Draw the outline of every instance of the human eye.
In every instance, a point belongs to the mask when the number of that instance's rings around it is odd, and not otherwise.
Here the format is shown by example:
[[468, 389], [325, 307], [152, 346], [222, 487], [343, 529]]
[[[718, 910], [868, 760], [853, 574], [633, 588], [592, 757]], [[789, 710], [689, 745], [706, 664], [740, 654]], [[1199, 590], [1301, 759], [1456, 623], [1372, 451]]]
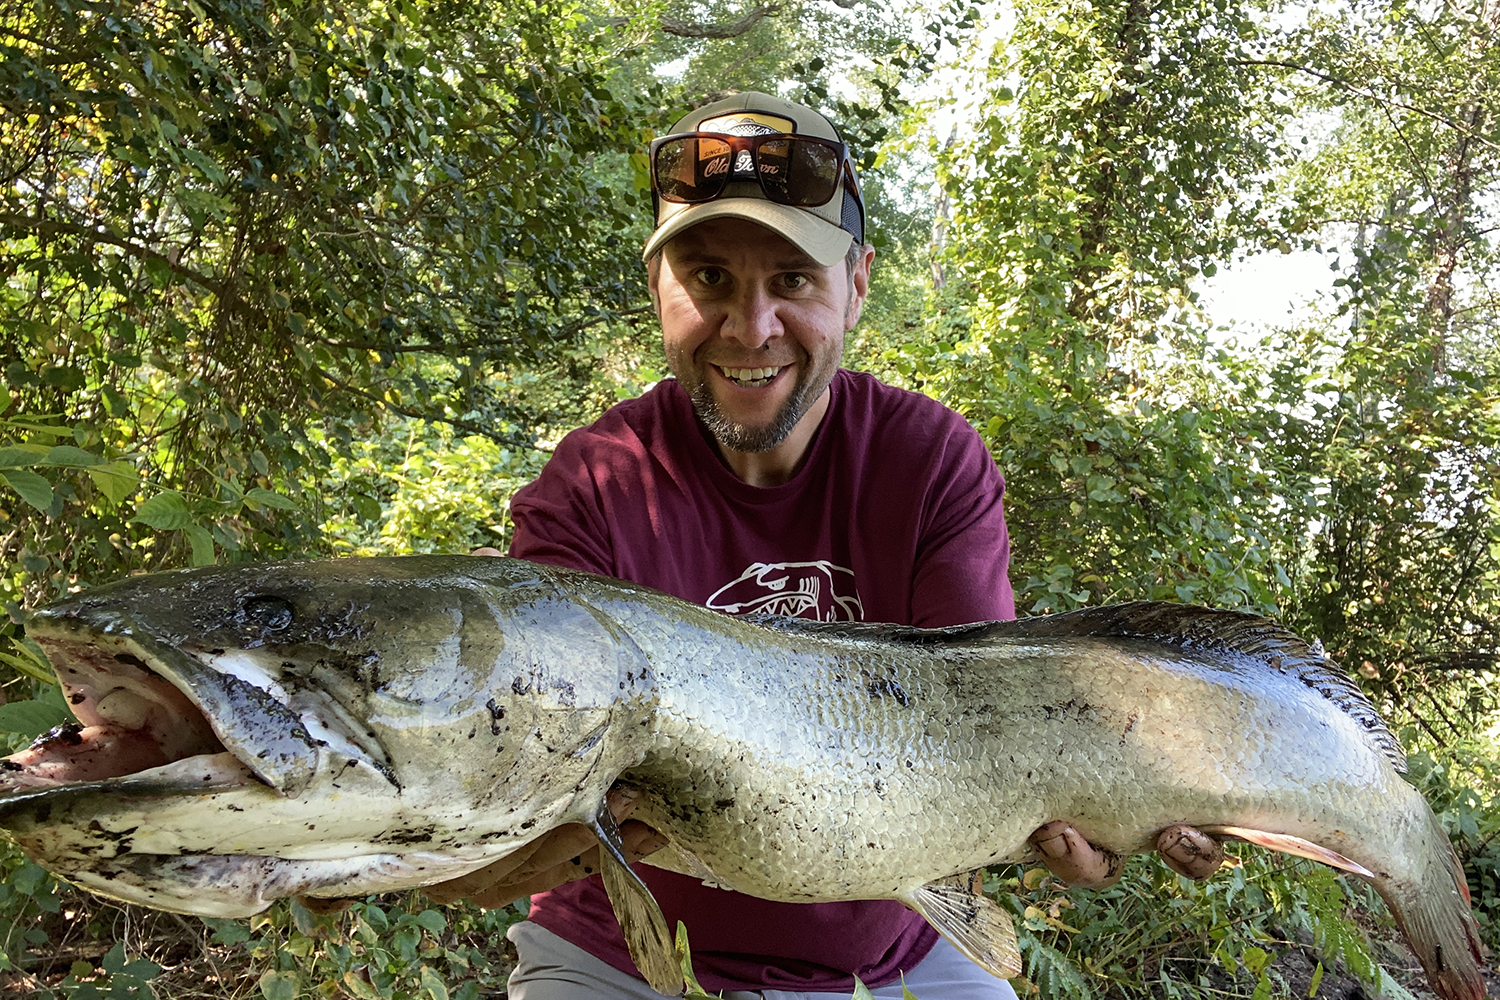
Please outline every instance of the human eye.
[[803, 289], [810, 283], [810, 276], [804, 273], [798, 272], [789, 272], [781, 276], [781, 281], [784, 288], [789, 291], [795, 291]]
[[710, 288], [722, 286], [726, 279], [725, 271], [717, 267], [708, 266], [700, 268], [695, 272], [695, 277], [699, 284]]

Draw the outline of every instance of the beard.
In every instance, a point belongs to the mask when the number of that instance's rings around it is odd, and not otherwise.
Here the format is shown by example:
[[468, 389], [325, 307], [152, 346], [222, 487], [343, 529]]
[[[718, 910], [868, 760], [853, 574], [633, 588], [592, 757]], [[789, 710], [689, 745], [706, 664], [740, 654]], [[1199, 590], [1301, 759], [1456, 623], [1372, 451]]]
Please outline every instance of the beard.
[[699, 381], [688, 391], [696, 414], [715, 438], [726, 448], [740, 452], [764, 452], [772, 450], [788, 436], [811, 404], [807, 391], [810, 387], [805, 380], [799, 379], [791, 394], [770, 422], [757, 426], [732, 421], [720, 409], [712, 391], [705, 382]]
[[790, 394], [770, 421], [757, 425], [743, 423], [732, 420], [723, 412], [708, 382], [689, 366], [687, 371], [673, 373], [687, 392], [698, 417], [722, 446], [736, 452], [764, 452], [772, 450], [783, 442], [829, 385], [839, 364], [836, 357], [826, 371], [816, 371], [804, 365], [800, 369]]

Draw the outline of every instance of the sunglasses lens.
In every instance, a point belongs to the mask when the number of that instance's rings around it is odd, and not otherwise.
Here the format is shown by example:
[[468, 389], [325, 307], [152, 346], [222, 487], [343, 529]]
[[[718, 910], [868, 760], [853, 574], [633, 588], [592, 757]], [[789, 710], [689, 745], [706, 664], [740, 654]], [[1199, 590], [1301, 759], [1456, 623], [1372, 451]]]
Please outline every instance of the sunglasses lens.
[[706, 137], [687, 137], [663, 143], [656, 151], [653, 169], [659, 195], [669, 202], [693, 203], [711, 200], [720, 194], [729, 180], [731, 148], [728, 142]]
[[823, 205], [832, 199], [837, 189], [841, 159], [837, 149], [816, 142], [791, 138], [779, 138], [762, 141], [758, 153], [761, 186], [771, 200], [792, 206], [805, 207]]
[[[655, 151], [653, 174], [659, 196], [668, 202], [699, 203], [719, 198], [733, 176], [742, 177], [751, 170], [752, 150], [742, 143], [738, 153], [730, 142], [697, 134], [665, 141]], [[770, 200], [792, 206], [807, 207], [827, 204], [837, 193], [842, 153], [835, 147], [796, 137], [770, 137], [755, 143], [753, 158], [761, 188]]]

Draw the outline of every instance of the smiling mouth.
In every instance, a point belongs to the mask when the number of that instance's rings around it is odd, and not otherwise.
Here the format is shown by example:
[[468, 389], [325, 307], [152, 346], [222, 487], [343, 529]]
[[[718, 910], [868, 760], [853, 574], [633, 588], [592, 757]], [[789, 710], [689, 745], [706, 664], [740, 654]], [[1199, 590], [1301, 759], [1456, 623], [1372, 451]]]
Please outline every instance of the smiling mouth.
[[744, 368], [715, 365], [718, 371], [727, 379], [740, 386], [747, 387], [763, 387], [770, 384], [787, 366]]

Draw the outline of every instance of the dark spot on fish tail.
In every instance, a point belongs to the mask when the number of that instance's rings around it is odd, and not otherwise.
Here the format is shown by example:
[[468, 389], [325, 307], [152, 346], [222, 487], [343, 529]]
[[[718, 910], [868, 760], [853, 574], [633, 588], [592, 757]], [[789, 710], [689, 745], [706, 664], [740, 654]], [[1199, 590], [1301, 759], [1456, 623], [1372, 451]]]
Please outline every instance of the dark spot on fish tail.
[[[122, 664], [139, 667], [143, 669], [147, 669], [145, 662], [133, 655], [124, 653], [115, 655], [114, 659], [118, 662]], [[70, 673], [75, 671], [69, 670]]]
[[10, 760], [0, 760], [0, 769], [3, 769], [7, 771], [20, 771], [25, 769], [19, 764]]
[[240, 806], [232, 804], [227, 805], [228, 810], [236, 812], [243, 812], [244, 808]]
[[81, 692], [70, 695], [69, 700], [70, 704], [77, 705], [82, 703], [86, 700], [87, 695]]
[[718, 809], [727, 809], [733, 806], [736, 800], [733, 798], [715, 800], [714, 806]]
[[521, 830], [527, 830], [531, 828], [536, 824], [537, 820], [532, 819], [521, 822], [520, 827]]
[[497, 703], [496, 699], [492, 698], [487, 701], [486, 706], [490, 713], [491, 717], [491, 723], [490, 727], [492, 735], [499, 736], [503, 731], [500, 725], [500, 721], [506, 717], [506, 712], [505, 707]]
[[212, 655], [223, 655], [226, 651], [222, 648], [214, 648], [207, 651]]
[[472, 740], [476, 736], [477, 732], [477, 728], [471, 728], [467, 735], [467, 739]]
[[517, 675], [513, 680], [511, 687], [514, 694], [521, 695], [527, 695], [531, 690], [531, 685], [529, 681]]
[[914, 762], [908, 759], [905, 762], [906, 767], [909, 769], [914, 769]]
[[1134, 729], [1138, 721], [1138, 713], [1132, 713], [1128, 716], [1127, 725], [1122, 733], [1120, 743], [1123, 747], [1126, 743], [1126, 738], [1130, 732]]

